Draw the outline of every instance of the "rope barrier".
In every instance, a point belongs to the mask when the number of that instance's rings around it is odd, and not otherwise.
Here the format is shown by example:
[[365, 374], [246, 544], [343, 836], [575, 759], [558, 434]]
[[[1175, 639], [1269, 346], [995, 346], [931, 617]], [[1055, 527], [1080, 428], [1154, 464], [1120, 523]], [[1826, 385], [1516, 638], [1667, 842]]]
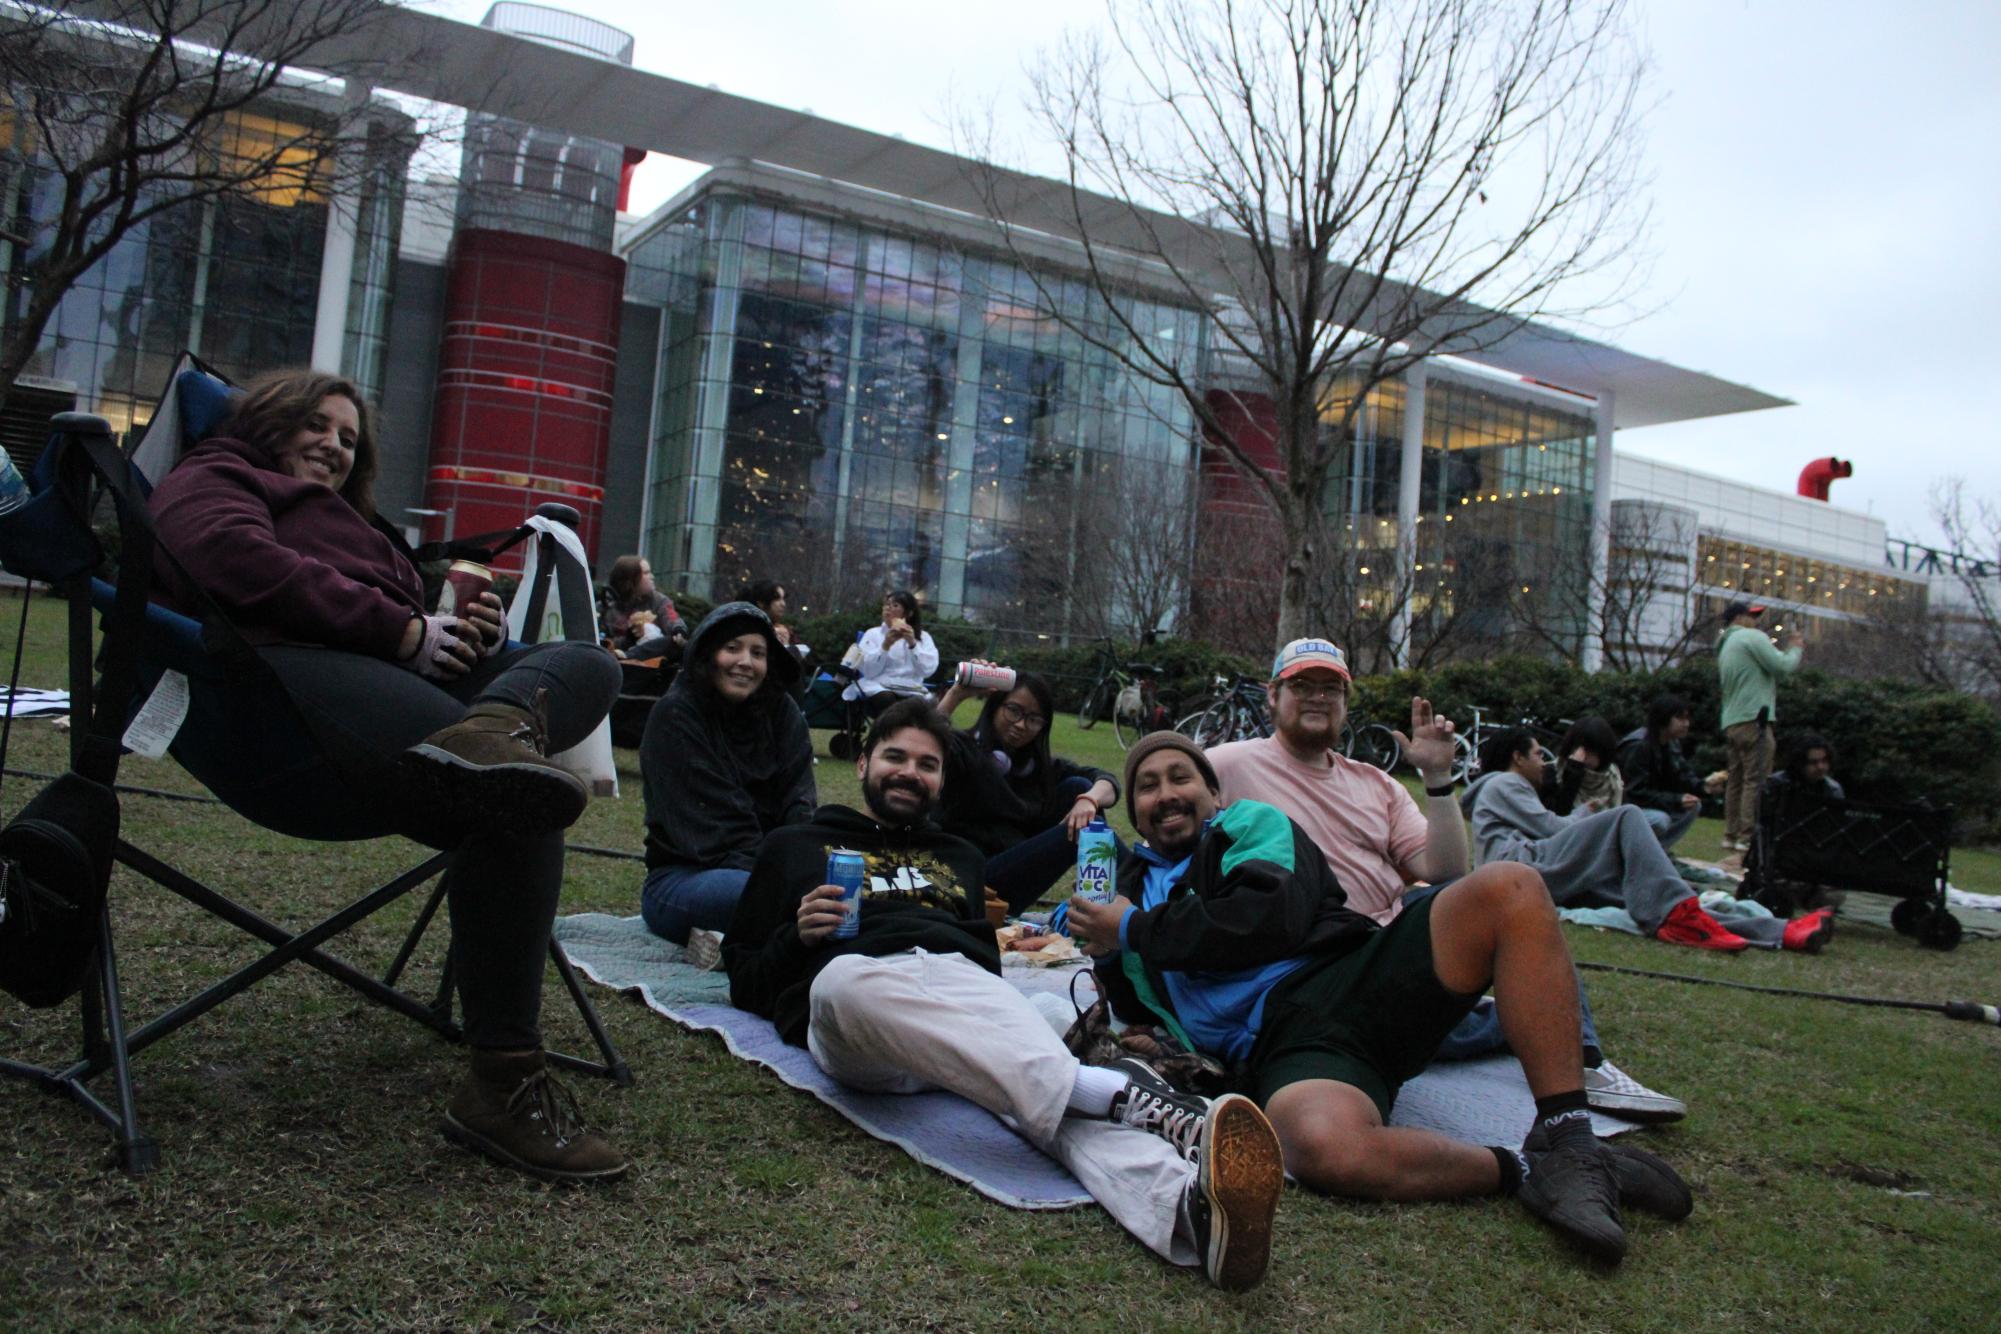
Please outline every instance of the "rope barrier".
[[1593, 962], [1577, 962], [1577, 968], [1623, 975], [1720, 987], [1772, 995], [1823, 1000], [1872, 1007], [1905, 1009], [1940, 1013], [1953, 1019], [2001, 1026], [2001, 1008], [1972, 1001], [1924, 1002], [1766, 986], [1691, 975], [1661, 972]]

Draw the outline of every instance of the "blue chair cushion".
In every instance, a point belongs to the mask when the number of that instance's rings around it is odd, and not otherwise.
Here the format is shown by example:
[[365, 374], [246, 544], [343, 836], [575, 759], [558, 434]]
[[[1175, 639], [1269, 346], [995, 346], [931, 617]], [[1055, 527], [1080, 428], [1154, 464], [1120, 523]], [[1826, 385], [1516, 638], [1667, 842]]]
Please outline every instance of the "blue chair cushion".
[[221, 380], [197, 370], [191, 369], [180, 373], [176, 380], [176, 392], [179, 402], [183, 450], [213, 435], [230, 412], [239, 391]]

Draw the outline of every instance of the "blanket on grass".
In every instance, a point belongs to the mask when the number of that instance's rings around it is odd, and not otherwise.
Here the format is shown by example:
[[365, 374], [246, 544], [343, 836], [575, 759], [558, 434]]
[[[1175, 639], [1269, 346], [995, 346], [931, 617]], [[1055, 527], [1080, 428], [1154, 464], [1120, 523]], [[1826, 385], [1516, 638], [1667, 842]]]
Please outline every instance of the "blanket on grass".
[[[554, 933], [578, 969], [599, 985], [637, 993], [648, 1007], [690, 1029], [717, 1033], [736, 1056], [768, 1068], [783, 1081], [818, 1098], [868, 1133], [999, 1202], [1020, 1209], [1065, 1209], [1091, 1203], [1091, 1198], [1069, 1172], [990, 1113], [955, 1094], [882, 1095], [851, 1091], [825, 1076], [805, 1049], [785, 1045], [769, 1022], [729, 1005], [727, 976], [686, 964], [684, 950], [648, 932], [641, 918], [582, 913], [558, 919]], [[1404, 1087], [1393, 1110], [1392, 1124], [1429, 1128], [1475, 1144], [1516, 1144], [1532, 1120], [1534, 1105], [1518, 1062], [1506, 1056], [1436, 1065]], [[1005, 978], [1029, 995], [1067, 995], [1075, 969], [1008, 967]], [[1632, 1128], [1622, 1120], [1593, 1114], [1600, 1136]], [[1080, 998], [1089, 992], [1090, 983], [1078, 983]]]

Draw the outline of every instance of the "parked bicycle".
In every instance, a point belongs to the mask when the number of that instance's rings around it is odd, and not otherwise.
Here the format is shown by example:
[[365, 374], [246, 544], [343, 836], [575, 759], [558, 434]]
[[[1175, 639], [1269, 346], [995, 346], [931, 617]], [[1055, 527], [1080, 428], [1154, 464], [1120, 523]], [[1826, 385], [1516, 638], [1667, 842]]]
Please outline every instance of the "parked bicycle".
[[1402, 749], [1393, 728], [1381, 723], [1368, 723], [1358, 728], [1350, 721], [1344, 725], [1340, 743], [1341, 753], [1348, 758], [1371, 765], [1386, 772], [1393, 772], [1402, 758]]
[[[1536, 740], [1546, 767], [1553, 771], [1557, 758], [1552, 747], [1561, 735], [1543, 726], [1538, 720], [1524, 716], [1512, 722], [1498, 720], [1488, 721], [1482, 709], [1476, 706], [1472, 708], [1472, 723], [1468, 729], [1456, 733], [1454, 739], [1454, 755], [1451, 776], [1455, 782], [1464, 781], [1477, 773], [1479, 748], [1489, 737], [1518, 727], [1528, 729]], [[1563, 726], [1568, 726], [1569, 720], [1561, 720]]]
[[1174, 728], [1204, 748], [1232, 741], [1269, 737], [1273, 731], [1263, 684], [1246, 677], [1229, 678], [1219, 675], [1213, 678], [1211, 695], [1202, 705], [1175, 724]]
[[1162, 669], [1156, 664], [1122, 661], [1114, 641], [1107, 638], [1099, 641], [1095, 679], [1076, 715], [1079, 728], [1088, 730], [1102, 720], [1110, 720], [1121, 748], [1129, 748], [1139, 737], [1166, 725], [1166, 709], [1159, 703], [1155, 681]]

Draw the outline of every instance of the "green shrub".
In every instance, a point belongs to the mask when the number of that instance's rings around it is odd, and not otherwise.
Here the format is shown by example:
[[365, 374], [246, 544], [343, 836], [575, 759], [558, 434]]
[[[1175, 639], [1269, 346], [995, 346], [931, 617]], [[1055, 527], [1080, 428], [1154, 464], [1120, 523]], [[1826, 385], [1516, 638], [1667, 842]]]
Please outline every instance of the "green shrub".
[[[2001, 716], [1986, 702], [1960, 694], [1889, 680], [1855, 680], [1806, 670], [1781, 682], [1778, 741], [1812, 731], [1832, 742], [1838, 758], [1836, 772], [1855, 799], [1891, 802], [1921, 798], [1957, 807], [1962, 837], [1989, 838], [2001, 827]], [[1592, 713], [1606, 718], [1621, 735], [1642, 725], [1648, 702], [1669, 691], [1690, 700], [1693, 725], [1687, 748], [1699, 773], [1724, 768], [1727, 749], [1719, 726], [1720, 692], [1714, 659], [1695, 659], [1655, 673], [1590, 673], [1537, 659], [1510, 657], [1360, 678], [1350, 699], [1354, 722], [1382, 721], [1404, 728], [1411, 695], [1422, 695], [1463, 728], [1470, 726], [1476, 704], [1491, 721], [1530, 717], [1553, 729]]]

